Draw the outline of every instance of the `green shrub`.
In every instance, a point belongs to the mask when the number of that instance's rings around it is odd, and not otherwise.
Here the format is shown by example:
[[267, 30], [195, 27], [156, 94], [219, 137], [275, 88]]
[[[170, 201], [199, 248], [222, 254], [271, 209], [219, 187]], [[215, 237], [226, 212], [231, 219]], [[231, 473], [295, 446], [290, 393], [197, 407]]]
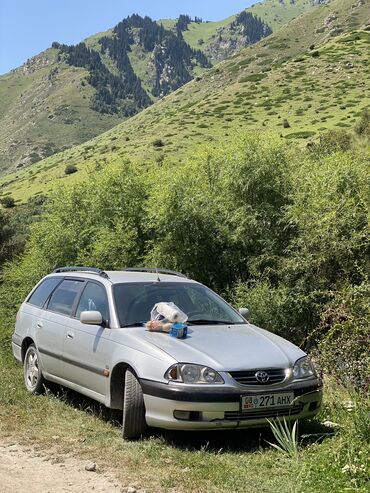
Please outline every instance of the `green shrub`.
[[247, 307], [250, 311], [250, 320], [256, 325], [301, 344], [306, 336], [306, 332], [297, 327], [303, 327], [308, 313], [304, 305], [304, 300], [300, 299], [299, 293], [296, 293], [286, 286], [280, 285], [274, 288], [269, 281], [259, 281], [254, 283], [240, 283], [236, 285], [231, 296], [233, 306], [238, 307]]
[[355, 128], [356, 135], [370, 137], [370, 111], [366, 108], [361, 114], [360, 121], [356, 124]]
[[320, 355], [321, 362], [325, 370], [336, 377], [339, 382], [349, 388], [353, 388], [363, 393], [370, 393], [370, 355], [369, 351], [370, 331], [369, 321], [370, 317], [370, 284], [366, 280], [357, 286], [347, 285], [339, 291], [333, 294], [322, 315], [320, 325], [313, 335], [315, 340], [319, 341]]
[[257, 82], [263, 80], [265, 77], [266, 79], [267, 74], [263, 73], [256, 73], [258, 74], [253, 74], [240, 78], [239, 81], [240, 83], [247, 82]]
[[157, 138], [159, 139], [155, 139], [152, 144], [154, 148], [155, 147], [160, 148], [160, 147], [164, 147], [165, 144], [164, 143], [161, 139]]
[[366, 154], [354, 154], [338, 152], [325, 157], [301, 160], [300, 166], [294, 169], [292, 179], [291, 202], [285, 213], [286, 219], [298, 233], [292, 241], [282, 261], [281, 270], [284, 274], [285, 284], [293, 285], [295, 290], [307, 304], [307, 328], [313, 328], [319, 323], [321, 312], [332, 296], [331, 292], [339, 292], [341, 286], [345, 283], [352, 286], [359, 285], [366, 279], [364, 275], [368, 267], [367, 254], [369, 242], [368, 235], [368, 215], [369, 205], [368, 182], [368, 162]]
[[6, 196], [0, 199], [0, 203], [2, 204], [4, 208], [11, 208], [15, 207], [15, 201], [13, 197], [9, 196]]
[[328, 155], [337, 152], [342, 151], [346, 151], [350, 149], [352, 145], [352, 137], [350, 133], [344, 130], [329, 130], [320, 134], [318, 142], [311, 146], [312, 151], [324, 155]]
[[78, 170], [76, 166], [72, 164], [68, 164], [65, 168], [65, 171], [64, 171], [66, 175], [69, 175], [77, 172]]
[[12, 252], [14, 249], [14, 242], [12, 241], [15, 233], [14, 228], [12, 224], [8, 213], [0, 210], [0, 265], [1, 265], [12, 257]]
[[140, 261], [137, 256], [143, 241], [141, 220], [145, 195], [145, 186], [142, 182], [143, 174], [126, 162], [124, 168], [118, 165], [93, 174], [90, 180], [82, 184], [78, 183], [62, 188], [54, 194], [47, 205], [42, 220], [32, 225], [30, 239], [23, 262], [33, 259], [43, 272], [48, 272], [56, 265], [79, 264], [90, 263], [110, 268], [117, 268]]
[[[278, 139], [268, 138], [262, 139], [253, 134], [215, 151], [206, 150], [175, 169], [171, 163], [162, 167], [163, 174], [157, 175], [152, 186], [147, 206], [149, 214], [147, 222], [150, 227], [148, 235], [152, 239], [147, 258], [147, 263], [154, 262], [182, 270], [222, 291], [234, 282], [243, 272], [243, 278], [247, 278], [259, 256], [264, 255], [268, 264], [271, 253], [282, 239], [278, 222], [279, 210], [285, 203], [288, 184], [286, 177], [289, 169], [285, 147]], [[266, 243], [263, 239], [268, 237], [272, 240]]]
[[306, 139], [314, 136], [316, 132], [314, 131], [302, 131], [300, 132], [290, 133], [285, 136], [286, 139]]

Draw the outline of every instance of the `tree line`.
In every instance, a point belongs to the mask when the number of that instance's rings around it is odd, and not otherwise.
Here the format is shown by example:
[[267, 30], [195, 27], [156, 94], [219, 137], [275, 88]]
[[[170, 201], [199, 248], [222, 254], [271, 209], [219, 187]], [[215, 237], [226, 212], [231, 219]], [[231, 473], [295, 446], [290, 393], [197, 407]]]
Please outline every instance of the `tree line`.
[[186, 31], [188, 28], [189, 24], [193, 22], [196, 23], [202, 23], [203, 21], [202, 19], [196, 16], [195, 16], [194, 20], [188, 15], [181, 14], [177, 20], [175, 27], [176, 27], [176, 30], [182, 31]]

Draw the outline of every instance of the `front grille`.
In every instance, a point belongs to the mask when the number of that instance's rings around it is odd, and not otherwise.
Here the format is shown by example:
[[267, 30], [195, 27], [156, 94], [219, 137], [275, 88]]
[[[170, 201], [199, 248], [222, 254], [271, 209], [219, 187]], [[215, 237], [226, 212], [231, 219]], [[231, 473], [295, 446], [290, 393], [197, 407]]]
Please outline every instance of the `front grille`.
[[[240, 384], [245, 385], [269, 385], [283, 382], [286, 377], [286, 369], [265, 369], [261, 370], [257, 370], [235, 371], [229, 372], [232, 377], [236, 381]], [[257, 380], [256, 375], [260, 371], [265, 372], [268, 376], [268, 381], [262, 382]]]
[[271, 409], [262, 409], [253, 411], [249, 411], [242, 413], [238, 411], [226, 411], [224, 414], [224, 419], [230, 421], [239, 421], [257, 419], [270, 418], [274, 418], [286, 416], [293, 416], [299, 414], [303, 409], [303, 405], [301, 404], [289, 408]]

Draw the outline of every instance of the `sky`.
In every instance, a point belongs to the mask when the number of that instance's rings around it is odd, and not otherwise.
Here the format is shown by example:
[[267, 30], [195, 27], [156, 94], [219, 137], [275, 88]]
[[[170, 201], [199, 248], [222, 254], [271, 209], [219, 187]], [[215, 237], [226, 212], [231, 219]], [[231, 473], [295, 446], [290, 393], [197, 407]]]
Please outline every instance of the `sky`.
[[0, 75], [23, 64], [27, 59], [50, 47], [53, 41], [68, 44], [75, 44], [87, 37], [98, 32], [104, 31], [112, 27], [125, 17], [133, 13], [137, 13], [143, 16], [147, 15], [153, 19], [176, 18], [181, 14], [186, 14], [200, 17], [205, 20], [221, 20], [240, 11], [258, 1], [256, 0], [139, 0], [133, 1], [115, 0], [0, 0]]

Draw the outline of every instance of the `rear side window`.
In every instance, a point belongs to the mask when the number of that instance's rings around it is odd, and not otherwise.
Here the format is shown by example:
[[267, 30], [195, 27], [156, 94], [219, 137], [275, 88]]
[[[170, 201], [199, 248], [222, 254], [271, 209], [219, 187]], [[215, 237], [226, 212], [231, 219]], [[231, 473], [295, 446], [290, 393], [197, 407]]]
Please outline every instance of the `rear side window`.
[[56, 286], [60, 283], [61, 279], [59, 278], [47, 278], [41, 283], [31, 295], [27, 301], [31, 304], [39, 307], [43, 307], [46, 301]]
[[61, 314], [70, 316], [75, 302], [76, 298], [84, 284], [84, 281], [70, 280], [64, 280], [57, 288], [52, 295], [49, 302], [47, 309]]

